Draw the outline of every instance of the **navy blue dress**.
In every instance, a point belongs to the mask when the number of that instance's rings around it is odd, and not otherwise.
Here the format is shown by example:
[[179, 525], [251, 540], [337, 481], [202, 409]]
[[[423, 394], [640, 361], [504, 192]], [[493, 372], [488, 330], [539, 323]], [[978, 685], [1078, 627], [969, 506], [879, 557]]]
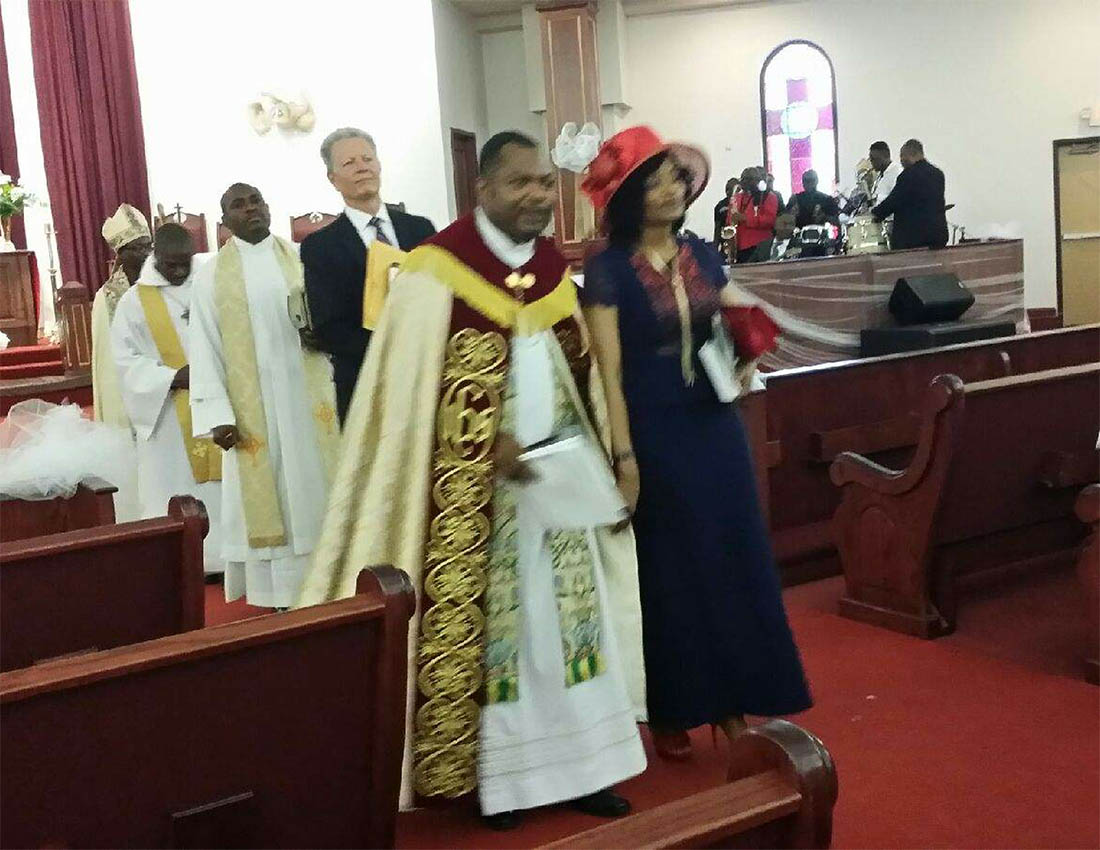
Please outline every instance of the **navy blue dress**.
[[612, 246], [587, 262], [582, 296], [583, 304], [617, 306], [622, 353], [622, 382], [629, 414], [632, 441], [640, 471], [641, 493], [634, 521], [638, 550], [649, 722], [663, 730], [687, 729], [738, 714], [772, 716], [804, 711], [812, 704], [798, 652], [786, 618], [768, 535], [759, 508], [750, 453], [736, 405], [719, 402], [698, 358], [698, 348], [710, 337], [712, 317], [719, 307], [718, 292], [725, 280], [718, 254], [699, 240], [682, 240], [678, 261], [691, 308], [695, 382], [685, 382], [681, 360], [682, 330], [669, 272], [659, 273], [640, 255]]

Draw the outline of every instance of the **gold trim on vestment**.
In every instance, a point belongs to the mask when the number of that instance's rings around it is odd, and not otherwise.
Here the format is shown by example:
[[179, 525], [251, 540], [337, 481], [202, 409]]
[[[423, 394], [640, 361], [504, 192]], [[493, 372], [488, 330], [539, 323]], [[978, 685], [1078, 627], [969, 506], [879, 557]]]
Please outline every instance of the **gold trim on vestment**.
[[525, 335], [548, 329], [575, 313], [578, 306], [576, 288], [567, 269], [560, 282], [551, 292], [539, 299], [529, 303], [520, 300], [491, 283], [448, 251], [436, 245], [421, 245], [408, 254], [402, 266], [402, 271], [423, 272], [431, 275], [452, 290], [456, 296], [497, 325]]
[[[222, 466], [221, 450], [208, 438], [195, 438], [193, 434], [189, 389], [171, 389], [170, 393], [182, 436], [187, 457], [196, 483], [203, 483], [221, 480]], [[139, 284], [137, 292], [144, 314], [161, 361], [164, 365], [178, 371], [189, 364], [174, 324], [168, 312], [167, 305], [159, 287]]]
[[391, 270], [400, 267], [403, 260], [407, 257], [407, 253], [394, 246], [376, 239], [367, 250], [367, 256], [362, 313], [362, 327], [373, 331], [377, 324], [389, 290], [390, 276]]
[[423, 701], [415, 716], [413, 788], [424, 796], [456, 797], [471, 791], [477, 786], [477, 759], [480, 710], [476, 698], [482, 685], [485, 620], [479, 603], [487, 587], [488, 543], [492, 523], [484, 511], [493, 494], [493, 470], [491, 454], [500, 420], [508, 347], [505, 337], [496, 332], [483, 333], [469, 328], [456, 332], [447, 344], [437, 418], [432, 497], [437, 512], [429, 527], [423, 588], [431, 603], [422, 617], [419, 643], [417, 686]]

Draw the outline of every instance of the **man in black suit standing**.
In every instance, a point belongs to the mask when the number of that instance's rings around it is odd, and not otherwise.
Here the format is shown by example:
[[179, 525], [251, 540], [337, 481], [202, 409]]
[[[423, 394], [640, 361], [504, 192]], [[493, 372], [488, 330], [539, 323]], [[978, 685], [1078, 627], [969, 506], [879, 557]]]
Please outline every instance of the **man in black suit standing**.
[[901, 148], [899, 158], [903, 168], [891, 193], [872, 210], [874, 220], [881, 221], [893, 213], [894, 220], [890, 243], [893, 250], [919, 247], [942, 248], [948, 243], [948, 231], [945, 212], [945, 178], [943, 172], [925, 159], [922, 143], [915, 139], [910, 139]]
[[363, 303], [368, 251], [372, 243], [377, 240], [408, 251], [436, 232], [430, 219], [405, 213], [396, 206], [384, 204], [380, 195], [381, 167], [373, 138], [363, 130], [343, 127], [331, 133], [322, 143], [321, 156], [326, 165], [329, 180], [345, 200], [345, 211], [331, 223], [302, 241], [300, 254], [304, 267], [305, 285], [311, 315], [313, 341], [319, 349], [332, 355], [338, 415], [342, 423], [347, 412], [370, 337], [362, 322]]

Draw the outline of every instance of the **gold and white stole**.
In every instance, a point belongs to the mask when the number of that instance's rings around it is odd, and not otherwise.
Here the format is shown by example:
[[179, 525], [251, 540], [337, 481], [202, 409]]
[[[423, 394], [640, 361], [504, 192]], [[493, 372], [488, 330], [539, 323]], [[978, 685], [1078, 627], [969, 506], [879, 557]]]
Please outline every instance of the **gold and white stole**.
[[[189, 364], [160, 287], [139, 284], [137, 294], [161, 361], [167, 366], [178, 370]], [[208, 438], [194, 438], [193, 433], [189, 389], [172, 389], [171, 396], [194, 479], [198, 483], [221, 480], [221, 450]]]
[[[229, 240], [216, 256], [214, 296], [226, 370], [227, 391], [241, 438], [236, 446], [248, 542], [253, 549], [286, 545], [287, 536], [269, 451], [267, 423], [263, 403], [255, 345], [241, 256], [234, 240]], [[336, 419], [333, 387], [328, 359], [320, 352], [302, 349], [301, 353], [306, 385], [319, 449], [325, 466], [326, 480], [331, 482], [337, 458], [340, 437]], [[304, 287], [302, 267], [292, 247], [279, 237], [274, 237], [274, 252], [289, 292]]]

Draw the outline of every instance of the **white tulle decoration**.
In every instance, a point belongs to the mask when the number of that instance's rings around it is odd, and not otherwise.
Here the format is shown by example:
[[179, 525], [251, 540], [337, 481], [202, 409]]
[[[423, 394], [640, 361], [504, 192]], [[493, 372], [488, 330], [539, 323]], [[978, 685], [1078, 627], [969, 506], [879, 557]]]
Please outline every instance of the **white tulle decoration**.
[[0, 350], [4, 350], [8, 347], [10, 343], [10, 338], [0, 330]]
[[131, 519], [129, 505], [136, 493], [136, 452], [129, 430], [120, 427], [83, 418], [80, 407], [74, 404], [55, 405], [38, 399], [31, 399], [14, 405], [0, 427], [0, 494], [26, 500], [41, 500], [72, 497], [82, 480], [89, 477], [98, 477], [120, 488], [116, 498], [116, 518], [121, 521]]
[[551, 156], [553, 162], [558, 168], [578, 173], [582, 173], [597, 155], [601, 141], [601, 131], [593, 122], [586, 122], [579, 131], [575, 122], [567, 122], [563, 127], [555, 143]]

